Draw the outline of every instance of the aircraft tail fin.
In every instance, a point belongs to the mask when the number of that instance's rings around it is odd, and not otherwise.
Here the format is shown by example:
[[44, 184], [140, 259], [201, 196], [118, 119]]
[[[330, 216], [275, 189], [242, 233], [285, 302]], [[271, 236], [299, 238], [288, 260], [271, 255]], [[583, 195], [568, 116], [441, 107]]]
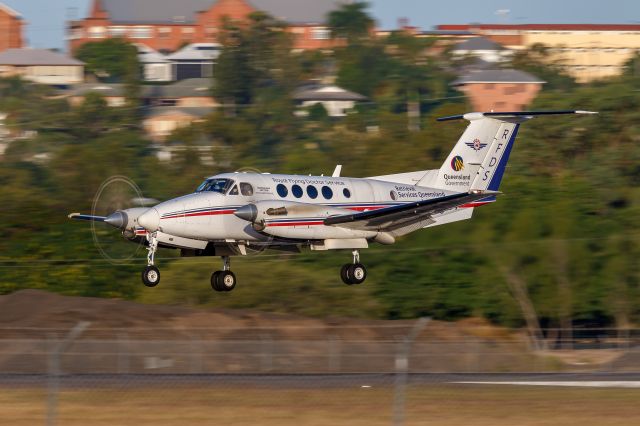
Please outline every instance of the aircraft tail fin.
[[536, 116], [567, 114], [596, 114], [596, 112], [576, 110], [564, 111], [557, 111], [491, 112], [477, 112], [460, 115], [438, 118], [438, 122], [462, 119], [470, 121], [468, 126], [439, 170], [438, 174], [433, 183], [434, 187], [461, 192], [476, 190], [485, 190], [498, 191], [520, 124]]

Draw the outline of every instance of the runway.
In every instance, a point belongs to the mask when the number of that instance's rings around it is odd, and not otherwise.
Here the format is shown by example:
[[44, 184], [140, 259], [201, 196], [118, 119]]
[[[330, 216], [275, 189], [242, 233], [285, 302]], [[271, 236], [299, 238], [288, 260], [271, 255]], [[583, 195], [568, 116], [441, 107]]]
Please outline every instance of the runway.
[[[218, 385], [231, 386], [248, 386], [282, 388], [368, 388], [390, 386], [395, 383], [397, 375], [392, 373], [378, 374], [285, 374], [180, 374], [96, 374], [64, 375], [58, 376], [61, 387], [100, 387], [121, 386], [125, 387], [183, 385], [214, 386]], [[415, 373], [407, 375], [407, 384], [412, 385], [471, 385], [552, 386], [575, 387], [604, 387], [640, 389], [640, 373], [457, 373]], [[27, 387], [45, 385], [51, 378], [47, 375], [0, 374], [0, 386], [23, 386]]]

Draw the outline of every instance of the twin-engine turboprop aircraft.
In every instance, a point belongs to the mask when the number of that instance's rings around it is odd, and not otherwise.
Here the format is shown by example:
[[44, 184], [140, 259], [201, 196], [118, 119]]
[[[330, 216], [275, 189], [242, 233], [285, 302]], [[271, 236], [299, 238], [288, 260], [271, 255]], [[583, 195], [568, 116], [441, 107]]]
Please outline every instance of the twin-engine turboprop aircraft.
[[370, 243], [393, 244], [397, 238], [417, 230], [471, 218], [474, 208], [495, 201], [520, 124], [538, 115], [573, 114], [592, 114], [588, 111], [543, 111], [539, 112], [497, 112], [471, 113], [437, 119], [441, 121], [467, 119], [470, 123], [450, 154], [439, 169], [364, 178], [340, 177], [340, 165], [331, 176], [310, 176], [249, 173], [228, 173], [209, 177], [191, 194], [160, 203], [150, 208], [136, 208], [116, 211], [105, 217], [73, 213], [69, 218], [104, 222], [121, 230], [124, 236], [133, 241], [143, 239], [148, 248], [148, 265], [142, 273], [143, 284], [152, 288], [160, 282], [160, 272], [153, 263], [158, 247], [180, 248], [182, 256], [221, 256], [224, 269], [212, 273], [211, 284], [215, 291], [230, 291], [236, 286], [236, 277], [230, 269], [230, 256], [264, 248], [295, 252], [307, 247], [313, 250], [352, 250], [352, 262], [343, 265], [340, 274], [343, 281], [348, 285], [363, 283], [368, 272], [360, 261], [359, 250], [368, 247]]

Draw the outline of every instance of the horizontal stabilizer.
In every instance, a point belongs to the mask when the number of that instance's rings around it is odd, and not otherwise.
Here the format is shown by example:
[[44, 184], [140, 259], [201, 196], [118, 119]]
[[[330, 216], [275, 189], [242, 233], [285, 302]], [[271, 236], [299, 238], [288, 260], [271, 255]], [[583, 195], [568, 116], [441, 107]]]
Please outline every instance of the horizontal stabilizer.
[[502, 118], [519, 117], [529, 117], [549, 115], [583, 114], [598, 114], [598, 112], [581, 110], [557, 110], [555, 111], [527, 111], [505, 112], [475, 112], [459, 115], [442, 117], [435, 119], [438, 121], [447, 121], [465, 119], [470, 121], [484, 117], [498, 117]]
[[103, 222], [107, 218], [103, 216], [97, 216], [78, 213], [72, 213], [67, 216], [71, 219], [78, 220], [90, 221]]

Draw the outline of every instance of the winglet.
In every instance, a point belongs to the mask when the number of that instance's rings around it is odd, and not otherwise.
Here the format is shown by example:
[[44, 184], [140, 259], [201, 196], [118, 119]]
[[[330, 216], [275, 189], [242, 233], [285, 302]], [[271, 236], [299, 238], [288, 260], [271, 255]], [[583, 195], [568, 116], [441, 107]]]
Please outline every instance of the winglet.
[[340, 177], [341, 172], [342, 168], [342, 165], [336, 165], [336, 166], [332, 175], [332, 177]]

